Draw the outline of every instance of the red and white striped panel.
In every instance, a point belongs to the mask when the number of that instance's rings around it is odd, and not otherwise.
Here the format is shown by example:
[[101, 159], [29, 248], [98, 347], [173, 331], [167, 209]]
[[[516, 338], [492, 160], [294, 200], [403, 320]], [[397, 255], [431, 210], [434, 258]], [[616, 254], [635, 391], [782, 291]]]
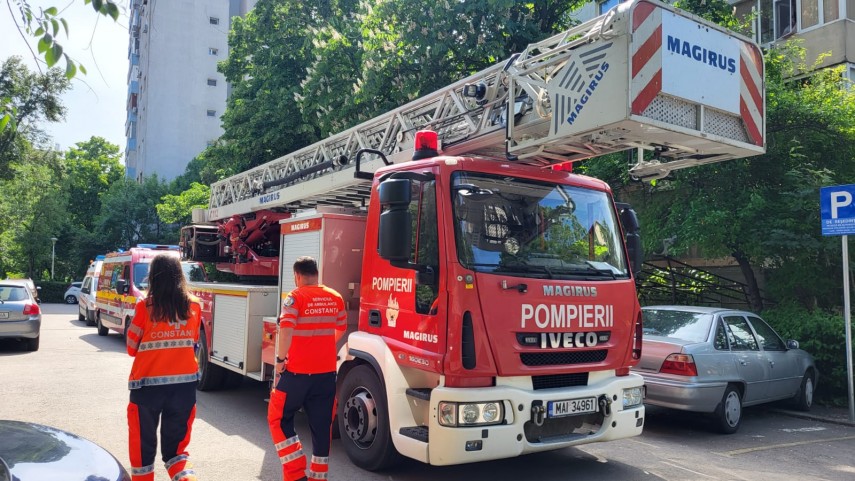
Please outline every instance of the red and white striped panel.
[[747, 43], [743, 43], [740, 50], [740, 113], [751, 142], [759, 146], [764, 146], [764, 117], [765, 113], [763, 87], [763, 61], [758, 49], [754, 46]]
[[633, 95], [631, 109], [632, 114], [641, 114], [659, 93], [662, 88], [662, 10], [651, 3], [639, 1], [632, 13], [632, 25], [633, 39], [632, 43], [631, 78], [631, 91]]

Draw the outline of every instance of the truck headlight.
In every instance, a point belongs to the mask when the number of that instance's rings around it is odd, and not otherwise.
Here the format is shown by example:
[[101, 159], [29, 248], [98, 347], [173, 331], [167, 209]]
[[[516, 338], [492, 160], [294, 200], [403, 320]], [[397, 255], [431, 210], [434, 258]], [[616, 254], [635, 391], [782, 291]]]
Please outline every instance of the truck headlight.
[[642, 388], [641, 386], [631, 388], [623, 389], [623, 408], [626, 409], [636, 407], [642, 404], [643, 401]]
[[440, 425], [452, 427], [456, 427], [477, 426], [499, 424], [504, 421], [504, 404], [499, 401], [495, 401], [479, 403], [467, 403], [447, 402], [443, 401], [438, 404], [438, 421]]

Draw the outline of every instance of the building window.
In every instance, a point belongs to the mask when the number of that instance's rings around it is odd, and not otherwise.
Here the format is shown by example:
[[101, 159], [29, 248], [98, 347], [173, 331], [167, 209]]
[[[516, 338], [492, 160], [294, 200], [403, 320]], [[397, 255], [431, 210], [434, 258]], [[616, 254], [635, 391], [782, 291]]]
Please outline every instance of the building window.
[[207, 110], [207, 116], [210, 117], [214, 117], [216, 115], [216, 111], [214, 110], [209, 110], [211, 109]]
[[748, 2], [742, 5], [737, 5], [737, 12], [750, 13], [750, 7], [758, 8], [759, 14], [757, 20], [757, 35], [759, 43], [765, 44], [794, 33], [798, 30], [803, 30], [835, 21], [840, 18], [840, 0], [801, 0], [798, 4], [796, 0], [758, 0], [754, 2]]
[[210, 86], [215, 86], [217, 85], [217, 81], [216, 79], [208, 78], [207, 81], [207, 85]]
[[621, 0], [605, 0], [598, 3], [598, 14], [600, 15], [604, 14], [611, 9], [621, 3]]
[[209, 21], [211, 25], [219, 25], [219, 18], [215, 17], [209, 17]]
[[209, 55], [213, 55], [214, 56], [218, 55], [218, 49], [216, 48], [209, 48]]

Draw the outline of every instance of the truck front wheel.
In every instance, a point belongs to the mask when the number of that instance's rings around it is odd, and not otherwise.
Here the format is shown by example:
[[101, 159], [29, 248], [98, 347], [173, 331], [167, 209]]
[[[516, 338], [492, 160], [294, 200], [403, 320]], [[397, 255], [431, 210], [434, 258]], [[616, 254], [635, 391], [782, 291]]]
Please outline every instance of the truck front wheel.
[[199, 380], [197, 386], [198, 391], [205, 391], [217, 389], [222, 387], [225, 370], [220, 366], [215, 365], [209, 362], [208, 348], [206, 332], [203, 329], [200, 334], [199, 343], [199, 348], [197, 354], [199, 369]]
[[339, 397], [337, 415], [341, 442], [351, 462], [363, 469], [370, 471], [382, 470], [395, 464], [400, 458], [400, 454], [396, 451], [391, 438], [386, 394], [372, 368], [365, 365], [356, 367], [347, 373], [339, 388]]

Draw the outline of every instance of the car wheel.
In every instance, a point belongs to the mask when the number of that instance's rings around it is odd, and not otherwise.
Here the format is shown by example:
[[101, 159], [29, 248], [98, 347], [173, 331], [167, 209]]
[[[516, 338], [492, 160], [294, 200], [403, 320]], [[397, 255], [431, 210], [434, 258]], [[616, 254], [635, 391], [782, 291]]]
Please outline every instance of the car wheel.
[[347, 373], [339, 389], [340, 394], [337, 411], [340, 439], [350, 460], [356, 465], [369, 471], [378, 471], [392, 466], [400, 459], [400, 455], [396, 450], [391, 438], [386, 396], [385, 392], [377, 376], [371, 367], [363, 365], [356, 367]]
[[736, 432], [741, 424], [742, 416], [742, 403], [741, 394], [738, 388], [733, 385], [728, 385], [723, 396], [722, 400], [715, 413], [718, 430], [725, 434], [731, 434]]
[[814, 383], [814, 373], [809, 369], [805, 374], [802, 381], [799, 391], [794, 399], [797, 409], [806, 412], [811, 410], [815, 386]]
[[221, 388], [223, 384], [226, 370], [220, 366], [215, 365], [209, 362], [206, 332], [204, 330], [200, 333], [198, 354], [199, 380], [197, 384], [197, 390], [202, 391], [207, 391]]
[[100, 336], [107, 336], [110, 330], [102, 325], [100, 317], [100, 313], [98, 313], [97, 315], [96, 313], [96, 318], [97, 334]]
[[27, 346], [26, 346], [28, 351], [38, 351], [40, 342], [40, 337], [36, 337], [27, 340]]
[[76, 297], [72, 295], [69, 295], [65, 297], [65, 302], [68, 304], [75, 304], [78, 302]]

